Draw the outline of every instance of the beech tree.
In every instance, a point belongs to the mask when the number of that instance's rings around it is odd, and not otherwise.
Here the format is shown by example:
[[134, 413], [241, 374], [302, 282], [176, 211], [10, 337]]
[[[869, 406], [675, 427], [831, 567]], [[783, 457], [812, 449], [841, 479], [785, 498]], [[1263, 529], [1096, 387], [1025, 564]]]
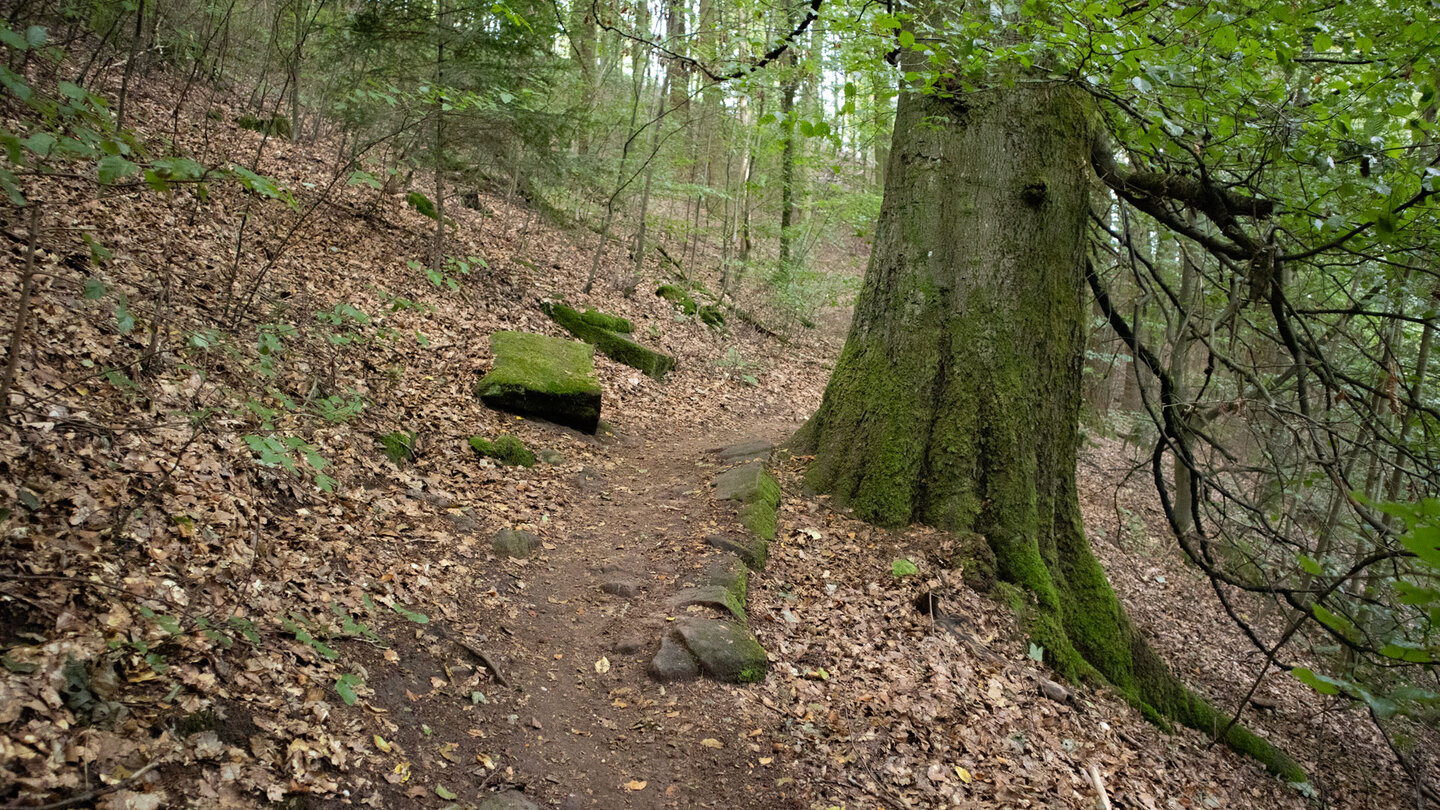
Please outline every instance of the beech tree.
[[[966, 567], [989, 569], [1048, 662], [1067, 678], [1111, 686], [1151, 719], [1193, 726], [1256, 758], [1291, 783], [1307, 781], [1296, 762], [1181, 683], [1130, 622], [1091, 551], [1080, 516], [1075, 471], [1087, 307], [1092, 299], [1144, 369], [1156, 431], [1151, 467], [1167, 516], [1185, 552], [1212, 580], [1222, 602], [1266, 657], [1256, 682], [1274, 665], [1326, 691], [1369, 702], [1379, 723], [1433, 704], [1433, 694], [1406, 705], [1393, 678], [1365, 665], [1433, 664], [1432, 620], [1402, 606], [1437, 560], [1433, 512], [1377, 503], [1422, 497], [1435, 480], [1434, 454], [1412, 443], [1417, 430], [1432, 435], [1437, 412], [1423, 397], [1434, 308], [1422, 304], [1436, 282], [1433, 268], [1396, 255], [1429, 255], [1436, 225], [1428, 207], [1434, 170], [1430, 22], [1370, 6], [1342, 25], [1324, 9], [1152, 3], [1028, 4], [969, 14], [930, 4], [874, 22], [894, 33], [892, 57], [904, 73], [875, 244], [848, 337], [819, 409], [791, 443], [810, 460], [807, 483], [864, 519], [886, 527], [919, 522], [951, 531], [963, 542]], [[1199, 389], [1176, 383], [1185, 355], [1169, 366], [1108, 294], [1104, 271], [1127, 267], [1188, 324], [1173, 331], [1175, 354], [1203, 343], [1207, 367]], [[1127, 224], [1137, 215], [1208, 256], [1203, 293], [1175, 294]], [[1323, 677], [1285, 660], [1282, 650], [1304, 625], [1350, 652], [1343, 676]], [[1242, 442], [1212, 422], [1226, 408], [1262, 410], [1280, 428], [1269, 443]], [[1240, 591], [1273, 601], [1288, 630], [1266, 638], [1231, 606]], [[1406, 386], [1406, 402], [1392, 401], [1396, 419], [1365, 417], [1359, 403], [1381, 406], [1386, 385]], [[1320, 528], [1302, 519], [1305, 474], [1330, 515]], [[1248, 492], [1270, 470], [1285, 481], [1286, 497], [1262, 502]], [[1363, 81], [1390, 83], [1359, 111], [1351, 92]], [[1386, 25], [1406, 33], [1384, 53], [1374, 45]], [[1376, 317], [1374, 333], [1345, 332], [1361, 312]], [[1336, 349], [1335, 333], [1347, 333], [1368, 361]], [[1342, 524], [1352, 550], [1341, 555], [1327, 538]], [[1354, 474], [1361, 455], [1373, 463], [1363, 488]], [[1360, 370], [1377, 360], [1414, 373]], [[1358, 280], [1355, 268], [1379, 272], [1373, 286]]]

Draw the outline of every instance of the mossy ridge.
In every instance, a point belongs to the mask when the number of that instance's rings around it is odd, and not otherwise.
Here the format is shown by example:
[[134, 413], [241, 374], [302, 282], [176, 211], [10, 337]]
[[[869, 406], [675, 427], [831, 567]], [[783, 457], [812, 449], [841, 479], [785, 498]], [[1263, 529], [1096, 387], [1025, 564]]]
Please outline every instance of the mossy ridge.
[[629, 334], [633, 332], [633, 325], [628, 319], [618, 316], [608, 314], [592, 308], [588, 308], [578, 316], [588, 324], [617, 333]]
[[235, 121], [240, 128], [288, 139], [292, 137], [293, 131], [291, 122], [288, 117], [279, 115], [269, 116], [243, 115]]
[[535, 415], [594, 434], [599, 423], [601, 403], [601, 388], [593, 363], [593, 348], [590, 344], [530, 333], [496, 332], [490, 336], [494, 362], [492, 370], [477, 383], [476, 393], [488, 406], [507, 411]]
[[533, 467], [537, 460], [535, 454], [525, 446], [521, 440], [511, 434], [502, 434], [493, 442], [479, 436], [471, 437], [468, 442], [472, 450], [483, 456], [495, 459], [507, 466]]
[[[995, 555], [996, 593], [1010, 603], [1051, 666], [1066, 679], [1113, 687], [1150, 720], [1166, 726], [1169, 718], [1214, 736], [1228, 720], [1175, 676], [1131, 624], [1083, 534], [1075, 482], [1080, 351], [1083, 347], [1083, 257], [1084, 233], [1088, 178], [1083, 176], [1086, 116], [1074, 96], [1042, 88], [968, 98], [962, 117], [946, 126], [919, 126], [923, 119], [956, 119], [953, 104], [920, 96], [903, 100], [895, 128], [912, 133], [893, 161], [874, 249], [846, 344], [818, 411], [790, 442], [796, 453], [813, 455], [806, 483], [873, 524], [900, 528], [912, 522], [983, 536]], [[1297, 763], [1269, 743], [1237, 725], [1222, 740], [1292, 783], [1307, 781]], [[1030, 186], [1037, 166], [1044, 176], [1047, 200], [1039, 211], [1019, 194], [997, 200], [994, 191], [1011, 169], [1024, 168]], [[913, 190], [938, 187], [958, 190], [945, 207], [928, 204]], [[1005, 223], [1003, 239], [975, 239], [981, 217]], [[1013, 132], [1016, 119], [1034, 123], [1021, 132]]]
[[659, 382], [675, 365], [675, 358], [641, 346], [609, 329], [598, 326], [586, 320], [582, 314], [563, 304], [547, 302], [541, 305], [541, 309], [558, 324], [585, 342], [592, 344], [608, 357], [642, 372]]

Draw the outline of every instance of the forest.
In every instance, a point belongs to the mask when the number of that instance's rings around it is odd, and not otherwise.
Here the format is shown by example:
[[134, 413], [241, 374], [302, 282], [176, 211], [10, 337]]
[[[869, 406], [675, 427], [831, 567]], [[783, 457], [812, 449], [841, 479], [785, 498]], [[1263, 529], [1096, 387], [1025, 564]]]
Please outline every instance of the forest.
[[1432, 361], [1440, 294], [1440, 19], [1429, 5], [1386, 0], [989, 0], [0, 0], [0, 808], [794, 808], [1440, 808], [1440, 361]]

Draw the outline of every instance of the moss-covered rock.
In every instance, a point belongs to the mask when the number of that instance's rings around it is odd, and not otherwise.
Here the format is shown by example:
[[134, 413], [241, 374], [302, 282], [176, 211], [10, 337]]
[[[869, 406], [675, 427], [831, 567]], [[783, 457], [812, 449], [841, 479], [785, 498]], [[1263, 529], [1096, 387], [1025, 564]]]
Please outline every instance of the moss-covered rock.
[[601, 389], [593, 364], [593, 347], [586, 343], [521, 332], [497, 332], [490, 337], [494, 361], [493, 369], [477, 383], [476, 394], [488, 407], [541, 418], [590, 433], [596, 432], [601, 408]]
[[768, 670], [768, 657], [764, 649], [744, 625], [731, 621], [716, 619], [691, 619], [678, 622], [676, 628], [687, 649], [697, 659], [705, 673], [717, 680], [734, 683], [753, 683], [763, 680]]
[[618, 333], [629, 334], [633, 332], [633, 326], [629, 319], [601, 312], [593, 308], [588, 308], [578, 316], [585, 322], [597, 327]]
[[379, 438], [383, 453], [397, 466], [401, 466], [404, 462], [413, 458], [415, 451], [415, 443], [414, 436], [404, 431], [396, 430]]
[[521, 440], [509, 434], [503, 434], [492, 442], [480, 436], [471, 437], [469, 441], [470, 447], [480, 455], [494, 459], [507, 466], [533, 467], [537, 460], [535, 454], [525, 446]]
[[758, 571], [764, 568], [768, 560], [768, 553], [769, 541], [759, 537], [751, 536], [746, 537], [723, 535], [711, 535], [706, 537], [707, 544], [733, 554], [752, 570]]
[[776, 512], [780, 501], [781, 491], [777, 481], [765, 470], [763, 461], [755, 460], [726, 471], [715, 477], [715, 495], [717, 499], [739, 501], [742, 505], [739, 512], [739, 519], [749, 532], [762, 540], [769, 541], [774, 539], [777, 531]]
[[505, 529], [498, 532], [491, 542], [492, 548], [497, 554], [516, 559], [522, 559], [528, 557], [543, 546], [543, 542], [538, 536], [528, 531]]
[[591, 323], [580, 313], [560, 303], [546, 302], [541, 307], [555, 322], [579, 338], [594, 345], [611, 359], [637, 369], [654, 379], [661, 380], [667, 372], [675, 366], [675, 358], [641, 346], [614, 331]]
[[290, 119], [284, 116], [266, 116], [244, 115], [236, 120], [236, 124], [241, 128], [288, 139], [292, 136], [292, 125]]
[[432, 219], [438, 218], [438, 213], [432, 200], [426, 195], [420, 192], [412, 191], [406, 195], [406, 203], [423, 215]]
[[722, 327], [725, 323], [725, 316], [720, 306], [712, 304], [699, 307], [698, 311], [698, 315], [702, 322], [713, 327]]
[[657, 288], [656, 295], [669, 301], [688, 315], [694, 315], [698, 310], [698, 305], [692, 296], [684, 289], [678, 286], [666, 284]]

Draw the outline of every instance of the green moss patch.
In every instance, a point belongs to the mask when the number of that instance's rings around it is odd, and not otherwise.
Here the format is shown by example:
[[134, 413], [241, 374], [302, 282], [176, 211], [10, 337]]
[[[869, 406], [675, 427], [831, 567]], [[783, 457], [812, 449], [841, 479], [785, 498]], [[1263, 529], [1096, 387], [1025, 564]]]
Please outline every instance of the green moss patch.
[[675, 366], [675, 358], [641, 346], [612, 330], [598, 326], [588, 321], [585, 316], [573, 309], [562, 304], [547, 302], [541, 305], [542, 310], [558, 324], [582, 340], [594, 345], [607, 356], [616, 361], [637, 369], [658, 381]]
[[517, 438], [511, 435], [505, 434], [500, 436], [493, 442], [479, 436], [470, 437], [469, 446], [480, 455], [494, 459], [507, 466], [532, 467], [536, 462], [536, 455]]
[[534, 416], [591, 433], [596, 432], [601, 408], [601, 389], [593, 364], [593, 348], [590, 344], [529, 333], [499, 332], [491, 335], [494, 364], [491, 371], [476, 384], [476, 395], [489, 407], [521, 414]]
[[698, 305], [692, 296], [684, 289], [678, 286], [666, 284], [657, 288], [656, 295], [669, 301], [680, 309], [684, 314], [693, 315], [698, 312]]
[[628, 334], [633, 333], [633, 326], [629, 319], [601, 312], [593, 308], [588, 308], [578, 316], [588, 324], [617, 333]]
[[402, 466], [404, 462], [413, 458], [415, 451], [414, 435], [398, 430], [380, 437], [379, 441], [383, 452], [396, 466]]
[[236, 119], [236, 123], [240, 128], [288, 139], [292, 136], [292, 125], [290, 119], [284, 116], [262, 116], [246, 115]]

